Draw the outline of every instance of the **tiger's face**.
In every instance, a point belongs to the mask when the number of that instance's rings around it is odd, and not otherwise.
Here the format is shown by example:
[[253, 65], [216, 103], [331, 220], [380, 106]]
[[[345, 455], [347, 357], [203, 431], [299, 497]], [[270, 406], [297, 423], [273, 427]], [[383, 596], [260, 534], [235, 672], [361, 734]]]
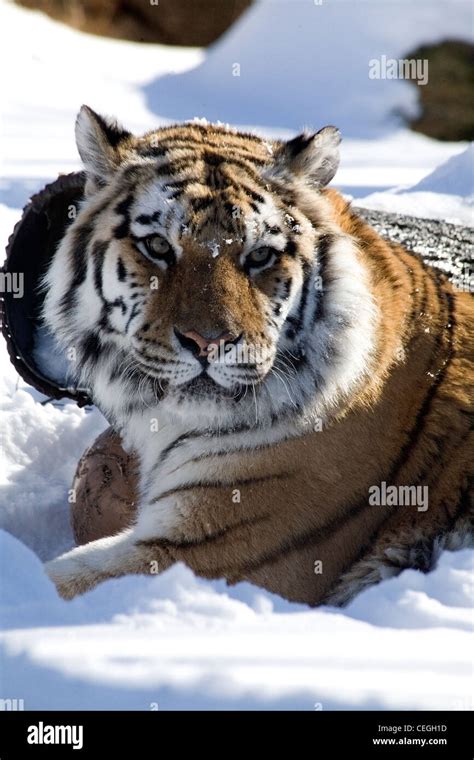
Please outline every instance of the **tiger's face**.
[[[60, 319], [82, 333], [82, 365], [91, 367], [114, 346], [123, 358], [110, 374], [95, 372], [109, 388], [118, 377], [137, 377], [157, 394], [182, 403], [192, 401], [236, 404], [248, 395], [286, 396], [294, 403], [289, 385], [305, 359], [308, 340], [321, 313], [320, 273], [322, 252], [331, 226], [318, 211], [319, 190], [332, 179], [338, 164], [339, 132], [330, 126], [313, 135], [302, 134], [289, 142], [267, 141], [220, 126], [192, 123], [162, 128], [138, 138], [83, 106], [77, 119], [77, 145], [87, 173], [86, 200], [62, 247], [69, 263], [70, 291], [60, 297], [52, 268], [45, 314], [58, 333], [67, 331]], [[308, 193], [311, 197], [311, 215], [306, 212]]]
[[210, 177], [208, 160], [215, 160], [213, 153], [206, 150], [200, 162], [195, 162], [188, 181], [193, 189], [169, 200], [174, 185], [165, 188], [152, 177], [149, 187], [135, 201], [131, 209], [129, 234], [113, 247], [129, 282], [138, 284], [140, 313], [125, 330], [137, 361], [171, 390], [179, 388], [179, 395], [218, 395], [239, 397], [249, 385], [260, 384], [292, 347], [293, 330], [283, 328], [298, 299], [302, 286], [304, 265], [312, 261], [316, 234], [310, 223], [300, 213], [291, 215], [285, 204], [270, 191], [261, 190], [262, 209], [251, 208], [256, 202], [240, 190], [251, 183], [251, 174], [244, 169], [234, 173], [233, 184], [226, 184], [227, 176], [233, 174], [231, 163], [223, 161], [220, 169], [212, 168]]
[[187, 162], [180, 148], [179, 172], [170, 157], [182, 127], [169, 137], [166, 163], [155, 165], [140, 170], [141, 178], [139, 191], [115, 205], [116, 222], [111, 232], [112, 242], [108, 248], [111, 273], [117, 271], [116, 285], [124, 283], [116, 292], [112, 289], [113, 278], [109, 275], [110, 299], [122, 298], [126, 305], [116, 324], [142, 368], [159, 379], [162, 387], [183, 397], [187, 395], [238, 396], [249, 386], [261, 383], [267, 375], [288, 363], [289, 354], [294, 344], [305, 269], [315, 264], [316, 231], [307, 218], [262, 177], [263, 163], [256, 168], [255, 155], [251, 159], [233, 135], [217, 133], [218, 139], [214, 146], [205, 132], [203, 142], [189, 148]]

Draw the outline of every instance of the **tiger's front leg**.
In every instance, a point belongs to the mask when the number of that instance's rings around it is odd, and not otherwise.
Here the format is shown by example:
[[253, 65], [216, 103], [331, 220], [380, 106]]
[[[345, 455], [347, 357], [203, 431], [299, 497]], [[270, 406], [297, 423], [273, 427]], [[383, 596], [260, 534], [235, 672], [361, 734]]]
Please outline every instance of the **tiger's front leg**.
[[129, 574], [145, 574], [161, 572], [172, 564], [172, 560], [167, 552], [156, 544], [152, 547], [142, 544], [133, 527], [112, 537], [103, 538], [73, 549], [45, 564], [46, 572], [55, 585], [60, 596], [66, 600], [90, 590], [103, 581]]
[[176, 561], [175, 553], [168, 543], [182, 536], [179, 527], [182, 523], [186, 524], [184, 502], [174, 497], [166, 498], [148, 502], [146, 498], [135, 516], [136, 522], [132, 527], [125, 529], [115, 535], [104, 537], [79, 546], [44, 564], [46, 572], [55, 585], [60, 596], [65, 599], [71, 599], [90, 590], [102, 582], [131, 574], [142, 574], [146, 575], [159, 573], [166, 569]]

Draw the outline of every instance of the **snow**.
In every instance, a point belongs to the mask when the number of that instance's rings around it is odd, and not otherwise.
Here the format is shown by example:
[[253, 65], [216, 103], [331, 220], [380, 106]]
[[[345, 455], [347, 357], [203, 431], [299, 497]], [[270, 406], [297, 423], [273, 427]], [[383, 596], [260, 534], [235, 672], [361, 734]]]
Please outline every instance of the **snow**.
[[217, 258], [219, 256], [220, 250], [220, 244], [219, 242], [214, 240], [215, 241], [210, 241], [207, 245], [210, 251], [213, 258]]
[[[411, 570], [364, 592], [344, 611], [326, 608], [311, 611], [244, 583], [233, 587], [196, 578], [189, 569], [177, 565], [158, 577], [129, 577], [109, 582], [70, 603], [60, 600], [40, 564], [72, 546], [67, 497], [78, 458], [107, 424], [97, 409], [80, 409], [70, 402], [52, 404], [17, 377], [2, 341], [0, 348], [0, 405], [2, 410], [0, 536], [0, 698], [24, 698], [26, 709], [214, 709], [218, 708], [273, 709], [473, 709], [470, 679], [471, 655], [472, 551], [442, 554], [437, 568], [427, 576]], [[134, 44], [85, 35], [0, 0], [0, 23], [5, 32], [1, 53], [4, 72], [1, 135], [4, 147], [0, 189], [0, 229], [5, 243], [29, 194], [62, 173], [79, 168], [73, 138], [74, 116], [83, 100], [99, 111], [117, 115], [128, 127], [138, 131], [183, 118], [221, 119], [270, 137], [288, 137], [310, 122], [316, 129], [333, 121], [343, 130], [342, 166], [333, 183], [362, 205], [465, 222], [472, 210], [472, 149], [464, 143], [440, 143], [405, 130], [393, 112], [415, 108], [414, 93], [405, 82], [368, 79], [368, 59], [385, 55], [398, 58], [419, 43], [450, 36], [467, 38], [469, 9], [465, 2], [406, 2], [312, 3], [264, 0], [256, 4], [226, 36], [207, 51]], [[240, 77], [232, 77], [232, 63], [240, 63]]]
[[474, 146], [470, 145], [466, 150], [452, 157], [442, 164], [412, 187], [395, 188], [381, 193], [373, 193], [358, 201], [358, 205], [379, 210], [439, 219], [450, 222], [464, 224], [470, 226], [474, 226]]
[[2, 670], [28, 709], [116, 708], [147, 709], [153, 701], [162, 709], [178, 709], [188, 705], [210, 708], [286, 708], [312, 710], [317, 702], [324, 708], [454, 708], [457, 704], [468, 706], [471, 692], [469, 667], [470, 649], [470, 552], [443, 555], [439, 567], [429, 576], [409, 571], [360, 596], [343, 614], [335, 610], [308, 611], [243, 584], [229, 591], [223, 583], [198, 580], [185, 566], [176, 566], [156, 578], [128, 578], [110, 582], [71, 603], [61, 602], [43, 574], [37, 558], [15, 539], [5, 533], [0, 534], [3, 582], [0, 604], [4, 625]]
[[243, 116], [252, 124], [292, 129], [308, 124], [318, 128], [330, 123], [338, 126], [346, 137], [379, 137], [393, 130], [394, 114], [417, 112], [416, 89], [406, 82], [387, 78], [374, 80], [369, 77], [370, 61], [382, 57], [402, 59], [422, 41], [434, 42], [448, 38], [466, 39], [472, 28], [472, 4], [463, 0], [426, 0], [416, 3], [411, 0], [336, 0], [317, 2], [310, 0], [260, 0], [247, 11], [240, 24], [233, 27], [213, 48], [198, 66], [178, 75], [169, 74], [145, 87], [148, 105], [157, 113], [185, 120], [203, 112], [208, 119], [242, 123]]
[[463, 196], [467, 199], [474, 200], [474, 145], [471, 144], [465, 151], [454, 156], [440, 166], [410, 189], [409, 192], [413, 193], [421, 191], [425, 191]]

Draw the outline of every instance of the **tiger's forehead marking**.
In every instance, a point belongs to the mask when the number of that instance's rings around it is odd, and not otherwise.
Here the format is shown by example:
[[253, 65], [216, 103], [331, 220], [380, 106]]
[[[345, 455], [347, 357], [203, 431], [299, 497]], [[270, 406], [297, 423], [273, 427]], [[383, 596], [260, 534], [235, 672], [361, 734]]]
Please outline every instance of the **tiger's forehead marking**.
[[186, 163], [200, 157], [205, 152], [219, 156], [225, 161], [246, 162], [253, 166], [262, 168], [271, 161], [272, 156], [268, 149], [268, 144], [257, 136], [239, 132], [217, 125], [210, 125], [204, 126], [190, 123], [161, 128], [136, 139], [133, 150], [139, 155], [146, 158], [155, 158], [164, 163], [171, 161], [176, 171], [176, 163]]
[[[309, 236], [306, 245], [301, 246], [297, 238], [309, 230], [313, 238], [312, 224], [296, 207], [288, 189], [268, 178], [266, 170], [275, 159], [274, 150], [279, 144], [266, 142], [256, 136], [234, 132], [218, 127], [191, 124], [161, 129], [141, 138], [136, 138], [121, 174], [122, 188], [127, 187], [127, 209], [123, 210], [121, 204], [116, 204], [117, 223], [115, 228], [123, 236], [127, 232], [137, 242], [152, 234], [160, 234], [168, 240], [179, 259], [184, 253], [195, 254], [205, 249], [213, 259], [225, 254], [242, 262], [251, 250], [265, 246], [295, 257], [310, 247]], [[120, 176], [116, 184], [120, 189]]]
[[153, 232], [171, 236], [175, 242], [180, 237], [191, 237], [199, 241], [208, 241], [217, 239], [242, 243], [247, 250], [258, 242], [283, 250], [291, 229], [286, 222], [288, 215], [285, 209], [278, 206], [271, 194], [260, 188], [260, 199], [249, 204], [247, 193], [238, 194], [238, 188], [225, 186], [213, 190], [206, 185], [201, 185], [192, 180], [178, 198], [173, 197], [173, 191], [158, 179], [153, 179], [137, 197], [132, 209], [130, 231], [135, 237], [142, 237]]
[[252, 135], [245, 135], [219, 127], [190, 124], [160, 130], [142, 139], [137, 149], [140, 155], [154, 159], [154, 172], [138, 191], [132, 214], [131, 233], [138, 236], [157, 231], [172, 237], [175, 244], [181, 234], [189, 235], [197, 240], [212, 243], [224, 238], [244, 244], [247, 249], [259, 241], [283, 250], [287, 237], [284, 221], [284, 209], [279, 205], [262, 176], [262, 170], [273, 157], [267, 143]]

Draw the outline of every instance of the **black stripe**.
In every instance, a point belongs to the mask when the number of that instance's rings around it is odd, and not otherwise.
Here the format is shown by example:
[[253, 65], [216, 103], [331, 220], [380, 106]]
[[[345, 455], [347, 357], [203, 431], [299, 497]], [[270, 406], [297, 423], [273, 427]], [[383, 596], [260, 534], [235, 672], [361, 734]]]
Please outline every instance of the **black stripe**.
[[133, 194], [131, 193], [114, 208], [116, 214], [123, 217], [122, 221], [113, 229], [113, 234], [116, 239], [122, 239], [128, 236], [130, 224], [130, 211], [134, 198]]
[[127, 273], [125, 266], [121, 257], [118, 257], [117, 264], [117, 275], [118, 279], [122, 282], [126, 279]]
[[126, 332], [127, 334], [130, 323], [139, 312], [140, 306], [141, 305], [135, 302], [136, 303], [133, 303], [131, 311], [125, 327], [125, 334]]
[[297, 245], [295, 240], [291, 239], [289, 239], [285, 245], [284, 254], [289, 255], [287, 256], [295, 257], [297, 253], [298, 249]]
[[208, 167], [216, 167], [218, 168], [221, 164], [225, 162], [225, 157], [221, 154], [217, 152], [206, 150], [203, 154], [203, 159]]
[[176, 190], [181, 190], [185, 188], [189, 184], [190, 180], [186, 178], [184, 179], [177, 179], [171, 180], [164, 185], [165, 188], [171, 190], [175, 189]]
[[112, 308], [119, 307], [121, 310], [122, 316], [126, 314], [128, 308], [122, 296], [118, 296], [111, 304]]
[[[231, 533], [244, 527], [254, 525], [269, 519], [272, 514], [262, 514], [264, 515], [253, 516], [249, 518], [244, 518], [228, 527], [220, 529], [202, 539], [188, 540], [174, 543], [167, 539], [151, 539], [136, 541], [137, 545], [153, 546], [180, 548], [184, 549], [197, 547], [197, 546], [210, 544], [228, 536]], [[223, 574], [221, 571], [219, 575]]]
[[180, 198], [184, 193], [184, 189], [178, 189], [180, 188], [176, 189], [171, 192], [167, 193], [166, 198], [169, 200], [176, 200]]
[[256, 180], [260, 180], [261, 178], [259, 171], [251, 164], [257, 163], [260, 166], [264, 164], [264, 161], [256, 160], [252, 157], [247, 158], [242, 155], [238, 158], [233, 155], [224, 159], [226, 165], [231, 166], [236, 166], [241, 169], [249, 175]]
[[94, 282], [95, 288], [103, 303], [105, 306], [107, 303], [103, 294], [102, 268], [104, 263], [103, 259], [110, 243], [103, 241], [96, 241], [93, 246], [94, 270]]
[[100, 340], [96, 332], [90, 331], [92, 332], [87, 333], [81, 342], [81, 347], [83, 361], [87, 361], [92, 360], [97, 361], [101, 354], [101, 345]]
[[[429, 278], [432, 282], [438, 294], [439, 292], [438, 285], [440, 281], [440, 272], [433, 268], [427, 266], [426, 273]], [[420, 305], [420, 311], [423, 315], [426, 310], [428, 298], [428, 288], [427, 284], [424, 278], [425, 286], [422, 301]]]
[[189, 440], [192, 440], [200, 437], [201, 433], [197, 432], [195, 433], [189, 432], [181, 435], [177, 438], [171, 443], [161, 452], [156, 464], [156, 466], [161, 465], [173, 450]]
[[87, 250], [95, 231], [97, 218], [108, 204], [103, 203], [100, 207], [87, 222], [74, 229], [73, 238], [71, 242], [73, 274], [71, 283], [67, 291], [62, 298], [60, 304], [60, 309], [66, 311], [73, 309], [76, 305], [77, 299], [77, 290], [85, 280], [87, 272]]
[[146, 214], [141, 214], [135, 218], [135, 222], [144, 225], [149, 225], [155, 222], [160, 222], [161, 218], [161, 211], [157, 210], [152, 215]]
[[286, 329], [286, 337], [291, 340], [294, 340], [303, 327], [304, 317], [308, 296], [308, 292], [309, 284], [312, 272], [312, 266], [305, 261], [302, 266], [303, 270], [303, 283], [301, 291], [300, 301], [296, 315], [292, 315], [290, 326]]
[[147, 158], [158, 158], [166, 156], [167, 151], [164, 147], [160, 146], [155, 146], [147, 145], [145, 146], [140, 146], [137, 148], [135, 148], [135, 151], [139, 156]]
[[[237, 453], [251, 453], [271, 448], [276, 444], [273, 441], [268, 443], [261, 443], [253, 447], [240, 446], [232, 449], [222, 449], [201, 454], [198, 456], [187, 460], [181, 463], [172, 470], [167, 473], [168, 476], [180, 469], [190, 464], [201, 462], [207, 459], [227, 457], [230, 455]], [[278, 443], [285, 442], [285, 438], [278, 440]], [[219, 435], [219, 443], [221, 439], [221, 435]], [[246, 427], [245, 430], [250, 429]]]
[[398, 260], [404, 267], [408, 275], [410, 282], [410, 294], [412, 303], [410, 312], [407, 318], [408, 323], [412, 324], [415, 319], [418, 315], [418, 310], [416, 292], [416, 286], [415, 265], [421, 263], [415, 258], [409, 263], [404, 258], [404, 254], [411, 258], [411, 254], [403, 249], [401, 254], [398, 255]]
[[189, 170], [193, 168], [193, 161], [192, 156], [173, 163], [163, 163], [156, 167], [155, 172], [156, 176], [160, 177], [164, 177], [168, 176], [172, 178], [176, 176], [180, 172]]
[[[102, 302], [102, 311], [99, 323], [100, 328], [109, 333], [120, 334], [117, 330], [110, 325], [108, 318], [109, 313], [115, 308], [120, 308], [122, 315], [126, 314], [128, 308], [122, 296], [115, 298], [114, 301], [108, 301], [103, 292], [103, 268], [104, 258], [109, 245], [109, 241], [95, 241], [92, 252], [94, 260], [94, 269], [93, 276], [95, 289]], [[126, 273], [123, 263], [120, 258], [118, 263], [122, 264], [123, 271], [125, 277]], [[136, 304], [132, 306], [135, 308]]]
[[[251, 198], [254, 203], [259, 204], [264, 204], [265, 200], [263, 196], [259, 193], [253, 189], [246, 185], [242, 183], [238, 183], [237, 186], [238, 189], [244, 192], [247, 197]], [[258, 206], [256, 211], [259, 211]]]
[[283, 284], [283, 293], [279, 296], [284, 300], [282, 301], [286, 301], [289, 297], [291, 292], [292, 281], [293, 281], [291, 277], [290, 276]]
[[196, 213], [207, 210], [214, 202], [214, 198], [211, 196], [204, 196], [206, 197], [196, 198], [190, 199], [190, 203], [193, 210]]
[[316, 322], [324, 318], [324, 302], [323, 293], [327, 280], [327, 269], [330, 249], [334, 242], [334, 236], [330, 235], [323, 235], [318, 242], [317, 252], [318, 270], [316, 276], [321, 279], [322, 289], [318, 291], [318, 296], [315, 300], [315, 308], [311, 322], [311, 327], [315, 326]]
[[241, 485], [251, 485], [264, 482], [279, 480], [284, 480], [292, 474], [289, 472], [282, 473], [272, 474], [263, 476], [243, 478], [231, 482], [213, 481], [199, 481], [174, 488], [166, 491], [151, 499], [149, 503], [156, 503], [162, 499], [178, 493], [199, 489], [228, 487], [233, 489]]

